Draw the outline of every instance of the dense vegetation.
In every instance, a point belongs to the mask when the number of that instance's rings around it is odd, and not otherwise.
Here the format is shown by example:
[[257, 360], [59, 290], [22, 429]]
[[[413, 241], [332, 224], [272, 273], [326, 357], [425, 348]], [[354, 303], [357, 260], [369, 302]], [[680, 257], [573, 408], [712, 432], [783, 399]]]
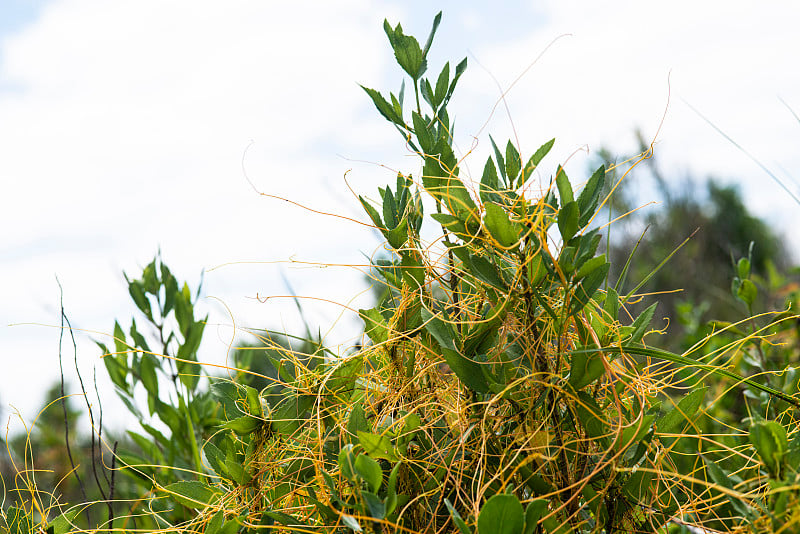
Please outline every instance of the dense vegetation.
[[[737, 242], [727, 228], [714, 238], [713, 212], [703, 214], [716, 266], [725, 260], [731, 301], [740, 304], [742, 314], [709, 324], [686, 303], [697, 294], [669, 305], [686, 329], [676, 346], [654, 323], [660, 294], [641, 306], [643, 290], [671, 268], [662, 241], [653, 240], [644, 261], [626, 239], [600, 253], [615, 174], [602, 164], [577, 188], [560, 166], [542, 196], [531, 184], [554, 139], [525, 158], [511, 142], [494, 147], [477, 187], [460, 177], [448, 107], [467, 63], [445, 64], [436, 78], [426, 79], [427, 56], [440, 20], [438, 15], [424, 45], [387, 22], [384, 27], [397, 62], [411, 83], [395, 94], [363, 88], [378, 110], [420, 158], [421, 177], [400, 173], [393, 184], [380, 188], [375, 202], [359, 197], [369, 221], [385, 238], [387, 255], [374, 261], [372, 272], [383, 291], [374, 308], [360, 310], [365, 340], [344, 354], [334, 353], [312, 338], [294, 339], [262, 331], [258, 347], [235, 356], [236, 370], [208, 369], [196, 360], [206, 321], [194, 314], [199, 291], [181, 282], [158, 257], [127, 283], [140, 320], [114, 324], [114, 346], [98, 343], [108, 375], [140, 427], [114, 442], [101, 433], [102, 421], [93, 419], [89, 441], [57, 440], [64, 424], [74, 423], [74, 409], [66, 399], [26, 437], [9, 445], [15, 453], [4, 471], [8, 495], [0, 527], [12, 533], [92, 531], [191, 532], [452, 532], [490, 534], [797, 532], [800, 519], [797, 357], [798, 343], [797, 286], [781, 272], [787, 261], [776, 242], [728, 188], [710, 185], [710, 202], [738, 210]], [[81, 467], [47, 475], [37, 470], [42, 464]], [[423, 233], [424, 221], [436, 224], [436, 236]], [[63, 458], [51, 464], [47, 454]]]

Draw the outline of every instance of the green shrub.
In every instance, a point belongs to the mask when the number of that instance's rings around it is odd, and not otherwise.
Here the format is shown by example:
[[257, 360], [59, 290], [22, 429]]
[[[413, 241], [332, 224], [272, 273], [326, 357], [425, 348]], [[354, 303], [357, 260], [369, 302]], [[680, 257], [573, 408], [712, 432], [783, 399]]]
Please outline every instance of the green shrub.
[[[380, 187], [378, 204], [359, 198], [370, 220], [385, 238], [390, 255], [372, 266], [389, 290], [375, 307], [359, 311], [368, 341], [357, 351], [339, 356], [316, 344], [303, 355], [278, 345], [263, 353], [271, 369], [260, 391], [239, 380], [211, 376], [195, 359], [205, 323], [193, 315], [196, 297], [156, 258], [129, 287], [132, 298], [158, 335], [149, 344], [134, 322], [127, 333], [116, 323], [114, 350], [101, 346], [109, 376], [147, 434], [129, 433], [139, 452], [117, 452], [121, 472], [137, 482], [138, 493], [122, 496], [127, 512], [99, 526], [103, 529], [220, 533], [272, 530], [287, 532], [454, 532], [483, 534], [689, 532], [699, 523], [730, 532], [788, 532], [797, 527], [797, 474], [800, 447], [792, 411], [800, 404], [793, 370], [783, 368], [783, 379], [744, 378], [721, 359], [724, 352], [676, 354], [652, 347], [655, 305], [633, 318], [625, 314], [636, 293], [620, 294], [619, 282], [609, 281], [610, 262], [597, 252], [602, 233], [592, 222], [604, 202], [605, 167], [597, 168], [578, 193], [560, 166], [543, 196], [532, 196], [527, 186], [555, 140], [525, 158], [510, 141], [487, 160], [477, 191], [460, 177], [448, 107], [467, 60], [426, 79], [428, 52], [440, 20], [439, 14], [424, 46], [397, 26], [384, 25], [398, 64], [410, 79], [413, 97], [364, 88], [370, 99], [422, 161], [421, 178], [399, 173], [394, 186]], [[721, 428], [709, 422], [715, 406], [741, 386], [768, 406], [762, 421], [751, 413], [749, 430], [727, 429], [723, 435], [700, 435], [699, 428]], [[720, 348], [727, 352], [754, 343], [767, 343], [794, 314]], [[757, 290], [741, 262], [733, 292], [748, 305]], [[28, 532], [31, 507], [6, 512], [9, 531]], [[48, 523], [46, 513], [40, 524], [54, 532], [68, 532], [64, 516]], [[436, 223], [440, 235], [430, 242], [421, 233], [426, 218]], [[148, 417], [138, 413], [137, 387], [147, 399]], [[435, 213], [425, 214], [423, 197], [430, 197]], [[146, 422], [156, 416], [164, 430]]]

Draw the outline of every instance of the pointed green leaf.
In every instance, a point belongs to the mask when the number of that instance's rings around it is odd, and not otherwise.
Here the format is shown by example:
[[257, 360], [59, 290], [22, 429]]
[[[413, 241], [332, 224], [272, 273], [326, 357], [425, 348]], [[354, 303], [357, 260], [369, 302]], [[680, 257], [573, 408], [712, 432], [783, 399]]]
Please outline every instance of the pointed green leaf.
[[52, 532], [52, 534], [65, 534], [76, 531], [77, 529], [74, 524], [74, 520], [75, 518], [81, 510], [76, 508], [63, 513], [54, 519], [48, 524], [48, 532]]
[[592, 175], [584, 188], [580, 194], [577, 201], [581, 215], [579, 222], [581, 227], [586, 225], [594, 214], [601, 193], [605, 182], [605, 167], [601, 165]]
[[247, 415], [249, 416], [244, 416], [233, 419], [225, 423], [222, 427], [223, 428], [231, 430], [241, 436], [249, 435], [259, 429], [262, 425], [263, 421], [254, 417]]
[[427, 54], [432, 44], [433, 39], [438, 28], [440, 24], [442, 16], [442, 11], [439, 11], [435, 16], [432, 24], [432, 28], [427, 39], [425, 44], [423, 48], [423, 56], [427, 56]]
[[489, 156], [485, 165], [479, 189], [479, 198], [485, 203], [491, 202], [500, 203], [500, 196], [498, 192], [499, 186], [497, 173], [494, 161]]
[[548, 501], [544, 499], [536, 499], [531, 501], [526, 508], [525, 515], [525, 521], [524, 534], [533, 534], [539, 520], [547, 509], [548, 505]]
[[573, 201], [573, 191], [567, 175], [564, 169], [559, 164], [556, 174], [556, 182], [559, 193], [560, 202], [563, 206]]
[[473, 534], [469, 528], [463, 520], [458, 512], [449, 500], [450, 499], [445, 498], [444, 501], [454, 523], [458, 528], [461, 534]]
[[776, 479], [780, 477], [782, 461], [785, 454], [788, 448], [788, 435], [786, 430], [782, 425], [775, 421], [757, 421], [751, 425], [749, 433], [749, 439], [755, 448], [766, 467], [772, 478]]
[[393, 30], [387, 21], [384, 21], [384, 30], [394, 51], [398, 63], [405, 72], [415, 80], [418, 80], [426, 70], [426, 62], [421, 48], [416, 38], [404, 34], [400, 23]]
[[[711, 460], [703, 455], [701, 455], [704, 461], [708, 475], [714, 483], [728, 490], [735, 491], [731, 478], [715, 461]], [[743, 516], [747, 518], [750, 514], [747, 504], [737, 497], [726, 491], [725, 495], [735, 510]]]
[[521, 169], [522, 164], [520, 154], [511, 142], [512, 141], [507, 141], [505, 158], [506, 170], [506, 174], [509, 184], [513, 185], [516, 181]]
[[521, 232], [518, 224], [511, 222], [505, 210], [497, 204], [490, 202], [485, 204], [485, 212], [484, 223], [491, 236], [495, 239], [505, 248], [510, 248], [519, 242]]
[[681, 431], [684, 423], [691, 421], [698, 410], [704, 399], [708, 387], [701, 387], [690, 392], [681, 399], [676, 406], [656, 421], [656, 428], [659, 433], [672, 433]]
[[389, 437], [368, 432], [357, 431], [359, 442], [364, 449], [365, 453], [371, 457], [377, 459], [384, 459], [395, 462], [399, 460]]
[[573, 201], [568, 201], [559, 211], [557, 217], [557, 224], [564, 243], [567, 243], [577, 232], [580, 228], [579, 221], [579, 209], [577, 203]]
[[496, 267], [488, 260], [482, 256], [469, 255], [468, 258], [469, 261], [467, 265], [471, 273], [472, 274], [481, 281], [486, 283], [498, 289], [505, 290], [507, 286], [499, 274]]
[[588, 352], [582, 351], [573, 353], [571, 362], [569, 382], [575, 390], [579, 390], [590, 384], [605, 373], [605, 367], [602, 356], [599, 352]]
[[432, 314], [428, 309], [423, 307], [421, 313], [426, 329], [440, 345], [441, 354], [456, 376], [469, 388], [479, 393], [484, 393], [490, 391], [480, 364], [461, 354], [457, 349], [454, 342], [455, 336], [451, 326]]
[[508, 181], [506, 171], [506, 166], [503, 155], [496, 144], [491, 135], [489, 135], [490, 141], [492, 145], [494, 152], [498, 169], [499, 169], [500, 174], [506, 184], [508, 184]]
[[757, 296], [757, 288], [753, 282], [749, 279], [745, 279], [741, 281], [741, 282], [737, 290], [736, 295], [739, 299], [749, 306], [751, 307]]
[[360, 309], [359, 314], [361, 318], [365, 323], [364, 331], [374, 344], [380, 344], [384, 343], [388, 340], [389, 330], [385, 320], [377, 308], [372, 308], [370, 309]]
[[426, 154], [434, 154], [435, 147], [435, 143], [428, 129], [427, 122], [416, 112], [412, 112], [412, 117], [414, 129], [414, 132], [425, 155]]
[[343, 523], [349, 528], [355, 532], [362, 532], [362, 529], [359, 524], [356, 518], [350, 515], [346, 514], [342, 514], [341, 518]]
[[581, 280], [574, 290], [573, 299], [570, 308], [570, 315], [577, 313], [583, 309], [594, 296], [597, 291], [605, 281], [610, 267], [610, 263], [606, 262], [593, 270]]
[[749, 279], [751, 266], [749, 259], [745, 258], [741, 258], [737, 264], [737, 272], [740, 279]]
[[526, 165], [523, 173], [520, 177], [517, 186], [522, 186], [525, 180], [529, 179], [536, 168], [539, 164], [549, 152], [554, 145], [555, 141], [555, 137], [541, 146], [530, 158]]
[[348, 420], [347, 429], [351, 443], [356, 438], [359, 431], [368, 432], [370, 428], [366, 415], [361, 402], [359, 402], [353, 406]]
[[377, 461], [367, 455], [361, 454], [356, 457], [353, 467], [357, 475], [365, 482], [366, 482], [371, 491], [376, 492], [378, 491], [382, 483], [382, 471]]
[[618, 450], [622, 451], [637, 443], [649, 432], [656, 415], [644, 415], [624, 428], [621, 433], [616, 444]]
[[641, 313], [631, 325], [633, 333], [628, 341], [632, 343], [637, 343], [641, 342], [651, 323], [658, 303], [656, 302]]
[[380, 520], [384, 518], [386, 514], [386, 505], [375, 493], [367, 491], [361, 491], [361, 496], [366, 505], [367, 511], [370, 517]]
[[163, 488], [175, 501], [187, 507], [199, 510], [216, 503], [221, 499], [223, 492], [219, 489], [198, 481], [180, 481], [168, 485]]
[[389, 104], [381, 94], [376, 90], [361, 86], [367, 93], [382, 116], [391, 122], [399, 126], [404, 127], [405, 125], [402, 117], [398, 115], [393, 106]]
[[434, 96], [434, 100], [437, 107], [443, 102], [447, 92], [449, 81], [449, 75], [450, 71], [449, 62], [446, 62], [437, 80]]

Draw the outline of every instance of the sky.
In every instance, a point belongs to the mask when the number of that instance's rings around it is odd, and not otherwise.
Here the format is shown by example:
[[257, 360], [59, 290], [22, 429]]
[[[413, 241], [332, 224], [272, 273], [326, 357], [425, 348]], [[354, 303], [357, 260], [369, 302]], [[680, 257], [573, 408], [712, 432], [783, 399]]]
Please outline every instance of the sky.
[[[799, 205], [764, 172], [755, 159], [797, 192], [800, 179], [800, 121], [800, 71], [794, 67], [799, 44], [800, 3], [785, 1], [758, 3], [678, 0], [667, 3], [555, 0], [496, 3], [344, 0], [337, 2], [196, 1], [2, 0], [0, 9], [0, 229], [0, 408], [12, 431], [20, 429], [16, 411], [31, 422], [48, 386], [57, 380], [61, 285], [65, 310], [76, 332], [77, 360], [86, 378], [96, 366], [101, 400], [113, 410], [117, 405], [93, 340], [109, 342], [115, 318], [127, 327], [134, 312], [122, 273], [136, 277], [158, 251], [174, 273], [194, 286], [204, 280], [199, 312], [210, 317], [200, 355], [205, 362], [224, 363], [229, 346], [253, 327], [299, 332], [300, 322], [290, 294], [298, 295], [308, 317], [334, 349], [343, 351], [357, 339], [356, 309], [371, 305], [363, 263], [382, 248], [377, 233], [346, 218], [367, 221], [354, 194], [377, 198], [377, 187], [394, 180], [395, 172], [416, 173], [420, 167], [391, 126], [379, 116], [358, 84], [396, 93], [402, 78], [382, 29], [384, 17], [424, 40], [436, 11], [445, 12], [428, 62], [434, 77], [445, 60], [470, 62], [450, 107], [465, 175], [478, 178], [489, 150], [488, 133], [499, 141], [511, 137], [526, 155], [554, 136], [557, 140], [545, 169], [564, 161], [571, 177], [578, 183], [601, 147], [626, 155], [637, 150], [635, 130], [655, 141], [655, 161], [668, 176], [710, 175], [739, 184], [752, 211], [785, 232], [794, 251], [800, 250], [800, 239], [789, 231], [800, 223]], [[282, 199], [344, 217], [323, 216]], [[71, 344], [64, 344], [65, 360], [73, 359]], [[722, 136], [709, 122], [737, 142], [740, 149]]]

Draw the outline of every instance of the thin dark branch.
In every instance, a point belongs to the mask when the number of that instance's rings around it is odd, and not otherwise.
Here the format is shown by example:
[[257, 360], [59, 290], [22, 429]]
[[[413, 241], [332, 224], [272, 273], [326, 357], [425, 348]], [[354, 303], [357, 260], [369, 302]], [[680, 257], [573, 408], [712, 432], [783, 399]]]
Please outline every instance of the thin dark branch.
[[[88, 497], [83, 483], [77, 470], [71, 451], [69, 436], [69, 424], [65, 392], [65, 382], [63, 369], [62, 346], [64, 327], [65, 322], [69, 324], [66, 318], [63, 302], [63, 289], [57, 276], [56, 281], [59, 287], [60, 297], [61, 326], [59, 338], [59, 346], [58, 350], [60, 374], [61, 381], [60, 386], [60, 393], [61, 397], [60, 402], [62, 407], [64, 418], [64, 431], [66, 448], [72, 472], [74, 472], [84, 499], [88, 501]], [[76, 345], [74, 350], [77, 352]]]
[[90, 441], [91, 445], [91, 464], [93, 476], [99, 491], [103, 499], [107, 498], [96, 471], [95, 440], [94, 433], [95, 425], [93, 411], [88, 399], [88, 394], [78, 365], [77, 356], [77, 345], [71, 325], [62, 308], [62, 320], [66, 323], [69, 330], [73, 345], [74, 351], [74, 365], [79, 381], [82, 394], [87, 407], [87, 411], [89, 416], [92, 433]]
[[114, 515], [113, 502], [115, 486], [116, 462], [118, 441], [115, 441], [112, 449], [111, 468], [111, 478], [109, 486], [108, 510], [109, 518], [109, 531], [113, 531], [113, 524], [115, 517]]
[[[100, 457], [101, 462], [104, 468], [105, 466], [105, 462], [103, 462], [102, 449], [103, 414], [101, 397], [98, 390], [96, 378], [96, 366], [93, 370], [93, 377], [94, 387], [98, 403], [99, 416], [98, 431], [97, 436], [98, 446], [101, 450]], [[105, 469], [101, 470], [102, 473], [107, 485], [111, 483], [110, 482]]]

